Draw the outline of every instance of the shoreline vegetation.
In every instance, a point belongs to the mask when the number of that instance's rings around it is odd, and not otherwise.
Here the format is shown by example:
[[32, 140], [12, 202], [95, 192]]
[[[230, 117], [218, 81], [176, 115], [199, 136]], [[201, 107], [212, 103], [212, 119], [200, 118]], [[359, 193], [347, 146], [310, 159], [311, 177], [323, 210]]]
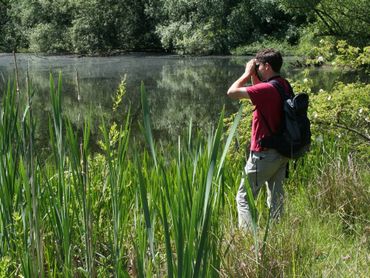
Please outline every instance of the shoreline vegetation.
[[[121, 122], [101, 120], [99, 127], [98, 153], [91, 149], [91, 124], [88, 117], [84, 119], [83, 130], [77, 130], [63, 112], [62, 74], [56, 81], [51, 73], [48, 156], [35, 151], [35, 133], [38, 123], [34, 116], [32, 98], [36, 92], [29, 86], [17, 89], [16, 83], [10, 83], [2, 98], [0, 118], [0, 178], [1, 184], [0, 205], [0, 276], [47, 277], [74, 277], [78, 276], [101, 277], [294, 277], [328, 276], [333, 277], [367, 277], [369, 261], [369, 237], [370, 171], [369, 166], [370, 142], [369, 129], [370, 85], [358, 82], [346, 84], [339, 82], [329, 91], [312, 92], [310, 79], [293, 82], [294, 89], [308, 92], [310, 96], [309, 118], [312, 122], [313, 140], [310, 152], [305, 157], [290, 165], [290, 174], [285, 185], [285, 212], [279, 222], [271, 222], [263, 190], [255, 202], [249, 205], [260, 212], [253, 217], [253, 231], [247, 232], [237, 229], [237, 217], [234, 198], [241, 176], [238, 170], [243, 168], [244, 152], [249, 130], [250, 106], [242, 103], [238, 112], [226, 119], [222, 110], [216, 126], [207, 130], [195, 130], [191, 119], [176, 142], [164, 146], [153, 138], [149, 105], [144, 84], [140, 87], [142, 134], [145, 139], [144, 145], [138, 144], [131, 132], [132, 119], [129, 111]], [[113, 115], [118, 110], [126, 93], [126, 81], [124, 77], [116, 91], [112, 107]]]
[[[67, 52], [47, 53], [49, 52], [34, 52], [27, 50], [19, 50], [16, 52], [12, 51], [6, 52], [0, 52], [0, 54], [27, 54], [45, 56], [45, 57], [52, 56], [64, 56], [87, 57], [110, 57], [130, 55], [150, 55], [171, 56], [194, 57], [206, 57], [229, 56], [251, 56], [255, 55], [255, 52], [243, 52], [235, 50], [229, 53], [211, 54], [198, 54], [196, 53], [182, 54], [175, 52], [168, 52], [162, 49], [150, 50], [152, 49], [134, 50], [114, 50], [107, 52], [89, 53]], [[286, 56], [294, 56], [299, 51], [293, 51], [289, 52]]]
[[[331, 39], [327, 40], [321, 39], [318, 43], [310, 46], [308, 51], [306, 46], [297, 46], [285, 48], [277, 41], [272, 44], [263, 45], [259, 43], [237, 48], [228, 54], [222, 54], [222, 56], [254, 56], [258, 49], [272, 47], [280, 50], [285, 58], [296, 57], [295, 61], [289, 62], [294, 66], [298, 68], [303, 68], [329, 66], [336, 68], [343, 68], [347, 70], [361, 71], [366, 73], [370, 72], [370, 46], [356, 47], [349, 45], [347, 41]], [[185, 54], [181, 54], [174, 52], [164, 52], [159, 50], [154, 52], [142, 51], [131, 51], [113, 50], [115, 51], [104, 53], [72, 53], [67, 52], [61, 53], [37, 53], [28, 51], [20, 52], [2, 52], [6, 54], [26, 54], [37, 55], [46, 57], [51, 56], [70, 56], [79, 58], [88, 57], [110, 57], [130, 55], [140, 55], [144, 56], [149, 55], [168, 56], [191, 57], [216, 57], [221, 55], [210, 54], [208, 55], [191, 53]]]
[[[222, 110], [217, 126], [207, 131], [194, 131], [191, 120], [176, 144], [164, 147], [152, 137], [150, 113], [145, 87], [141, 84], [142, 132], [146, 142], [144, 146], [137, 145], [130, 132], [131, 120], [129, 113], [122, 123], [101, 121], [99, 144], [101, 151], [96, 153], [91, 152], [90, 125], [89, 119], [84, 119], [84, 129], [78, 132], [63, 115], [61, 74], [57, 82], [50, 74], [50, 100], [52, 107], [49, 116], [49, 156], [42, 159], [34, 149], [34, 133], [37, 123], [33, 117], [32, 86], [17, 92], [15, 84], [10, 84], [2, 99], [0, 123], [0, 177], [1, 183], [0, 256], [0, 276], [49, 277], [54, 276], [73, 277], [78, 276], [101, 277], [192, 277], [264, 277], [349, 276], [364, 277], [368, 274], [370, 221], [368, 214], [370, 201], [369, 140], [357, 134], [367, 134], [370, 102], [367, 84], [339, 84], [329, 92], [310, 94], [311, 103], [310, 114], [313, 126], [313, 144], [309, 154], [290, 167], [290, 176], [286, 183], [286, 202], [285, 213], [278, 223], [270, 222], [269, 211], [264, 202], [263, 192], [253, 205], [260, 213], [255, 215], [253, 233], [238, 230], [234, 197], [241, 178], [238, 169], [242, 169], [243, 159], [242, 147], [237, 150], [233, 142], [246, 133], [248, 117], [247, 106], [243, 104], [237, 114], [225, 120]], [[112, 113], [118, 109], [126, 92], [125, 78], [115, 94]], [[338, 123], [351, 129], [335, 128]], [[293, 86], [309, 86], [310, 82]]]
[[297, 47], [304, 52], [310, 50], [311, 45], [316, 44], [321, 40], [345, 40], [349, 45], [362, 48], [369, 44], [370, 33], [366, 16], [370, 13], [370, 4], [365, 0], [354, 1], [350, 0], [321, 0], [317, 1], [289, 0], [268, 1], [264, 0], [240, 0], [232, 1], [218, 0], [212, 1], [188, 0], [184, 1], [162, 0], [142, 0], [134, 2], [125, 0], [88, 0], [84, 1], [64, 0], [54, 2], [39, 0], [34, 1], [22, 0], [17, 1], [3, 0], [0, 3], [0, 51], [11, 52], [62, 53], [78, 53], [82, 55], [109, 54], [118, 51], [133, 51], [157, 50], [168, 53], [203, 55], [254, 53], [261, 48], [271, 47], [293, 51]]
[[[56, 81], [51, 73], [48, 81], [50, 110], [44, 118], [48, 123], [47, 153], [35, 150], [37, 122], [34, 98], [37, 92], [28, 81], [20, 87], [17, 80], [9, 80], [0, 100], [0, 277], [350, 277], [368, 277], [370, 255], [370, 84], [357, 81], [348, 83], [338, 80], [331, 88], [314, 91], [308, 67], [329, 65], [345, 70], [370, 73], [370, 36], [367, 19], [370, 12], [369, 0], [321, 0], [317, 1], [297, 0], [180, 1], [160, 0], [141, 1], [101, 0], [20, 1], [0, 0], [0, 51], [17, 52], [22, 49], [36, 53], [78, 52], [87, 55], [121, 49], [160, 49], [180, 55], [197, 54], [204, 55], [254, 53], [259, 49], [270, 46], [283, 50], [297, 47], [298, 57], [304, 57], [302, 80], [292, 80], [293, 90], [307, 92], [310, 98], [309, 117], [312, 123], [312, 144], [310, 153], [290, 166], [290, 174], [285, 185], [285, 211], [279, 222], [271, 222], [264, 192], [249, 206], [259, 212], [253, 216], [253, 231], [247, 232], [238, 229], [235, 196], [240, 181], [249, 130], [251, 106], [241, 102], [239, 111], [227, 118], [221, 110], [217, 124], [207, 130], [197, 130], [191, 119], [173, 144], [163, 145], [153, 137], [150, 109], [144, 84], [140, 86], [140, 110], [135, 119], [141, 122], [141, 133], [145, 143], [139, 145], [131, 129], [133, 119], [130, 110], [121, 120], [100, 121], [98, 125], [99, 142], [92, 142], [92, 124], [88, 117], [83, 119], [83, 128], [77, 128], [63, 112], [62, 72]], [[111, 114], [116, 113], [126, 93], [126, 80], [122, 79], [115, 93]], [[93, 143], [99, 147], [98, 153], [93, 150]]]

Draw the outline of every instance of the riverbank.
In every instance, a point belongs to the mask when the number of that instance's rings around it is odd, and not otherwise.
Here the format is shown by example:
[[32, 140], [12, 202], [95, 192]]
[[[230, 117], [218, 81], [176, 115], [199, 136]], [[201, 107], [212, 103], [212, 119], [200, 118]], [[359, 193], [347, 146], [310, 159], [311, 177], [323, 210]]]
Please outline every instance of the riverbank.
[[[65, 106], [61, 103], [62, 86], [50, 87], [49, 157], [41, 160], [39, 152], [34, 151], [34, 123], [35, 101], [18, 105], [15, 91], [9, 88], [1, 105], [3, 113], [0, 123], [0, 132], [7, 135], [1, 141], [0, 178], [2, 183], [0, 233], [0, 276], [22, 276], [26, 277], [45, 276], [145, 276], [171, 277], [177, 273], [185, 277], [285, 277], [302, 276], [364, 277], [368, 274], [370, 181], [368, 160], [357, 157], [357, 142], [343, 134], [327, 134], [328, 129], [320, 129], [324, 134], [321, 140], [314, 140], [310, 152], [292, 168], [285, 186], [285, 213], [278, 223], [270, 222], [263, 196], [256, 201], [259, 214], [256, 233], [242, 231], [237, 228], [235, 196], [241, 177], [240, 172], [245, 161], [233, 155], [234, 147], [226, 142], [234, 142], [234, 133], [225, 133], [224, 115], [221, 111], [216, 127], [198, 131], [191, 121], [182, 127], [183, 133], [174, 143], [165, 147], [153, 137], [152, 122], [150, 115], [151, 103], [143, 86], [140, 91], [142, 133], [146, 141], [144, 146], [138, 145], [131, 133], [132, 114], [117, 122], [101, 122], [99, 130], [101, 137], [99, 154], [91, 151], [91, 121], [85, 121], [83, 130], [79, 131], [64, 115]], [[348, 94], [353, 101], [349, 106], [357, 111], [355, 97], [364, 98], [359, 104], [368, 106], [370, 100], [365, 87], [350, 87], [332, 93], [340, 99]], [[322, 104], [333, 105], [324, 94], [310, 109], [318, 109], [317, 113], [334, 111]], [[361, 127], [363, 118], [354, 117], [353, 121]], [[16, 117], [19, 110], [22, 118]]]

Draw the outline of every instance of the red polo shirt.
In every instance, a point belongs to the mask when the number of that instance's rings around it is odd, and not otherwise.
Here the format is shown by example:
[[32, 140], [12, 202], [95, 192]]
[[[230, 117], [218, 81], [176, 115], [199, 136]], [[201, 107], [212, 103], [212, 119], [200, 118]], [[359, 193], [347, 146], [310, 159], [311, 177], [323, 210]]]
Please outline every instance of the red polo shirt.
[[[263, 150], [258, 143], [260, 139], [266, 136], [271, 135], [269, 129], [266, 125], [265, 121], [267, 121], [268, 125], [274, 134], [280, 127], [282, 119], [282, 102], [281, 97], [279, 93], [275, 87], [271, 84], [267, 82], [263, 82], [246, 88], [248, 94], [252, 103], [255, 107], [253, 114], [252, 123], [252, 128], [251, 145], [250, 150], [252, 151], [259, 152]], [[274, 78], [276, 80], [284, 87], [286, 92], [289, 92], [289, 86], [287, 81], [280, 77]], [[262, 118], [261, 113], [263, 114], [264, 119]]]

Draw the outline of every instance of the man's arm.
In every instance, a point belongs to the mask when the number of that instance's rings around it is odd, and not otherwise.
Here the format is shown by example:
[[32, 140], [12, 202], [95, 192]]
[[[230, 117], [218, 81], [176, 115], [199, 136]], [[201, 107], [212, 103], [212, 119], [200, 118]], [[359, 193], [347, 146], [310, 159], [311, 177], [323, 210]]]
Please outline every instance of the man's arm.
[[254, 84], [260, 83], [255, 71], [255, 59], [252, 59], [247, 63], [245, 71], [240, 78], [235, 81], [230, 87], [228, 90], [227, 94], [230, 98], [235, 99], [250, 98], [246, 88], [244, 84], [250, 81]]

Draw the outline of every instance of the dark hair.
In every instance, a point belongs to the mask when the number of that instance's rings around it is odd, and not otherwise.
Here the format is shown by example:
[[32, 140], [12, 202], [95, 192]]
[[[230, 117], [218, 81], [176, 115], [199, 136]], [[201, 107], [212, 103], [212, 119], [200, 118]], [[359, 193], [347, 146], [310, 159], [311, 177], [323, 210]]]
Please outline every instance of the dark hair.
[[255, 57], [258, 62], [263, 63], [267, 63], [272, 67], [273, 71], [279, 73], [283, 62], [282, 56], [280, 52], [274, 49], [270, 48], [266, 49], [264, 49], [258, 52]]

